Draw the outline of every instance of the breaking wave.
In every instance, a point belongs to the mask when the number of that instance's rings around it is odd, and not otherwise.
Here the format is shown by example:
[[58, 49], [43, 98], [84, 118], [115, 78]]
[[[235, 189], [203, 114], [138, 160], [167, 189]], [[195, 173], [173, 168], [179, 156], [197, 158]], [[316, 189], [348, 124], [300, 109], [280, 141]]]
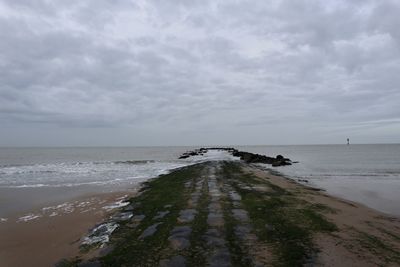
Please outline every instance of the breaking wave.
[[67, 187], [87, 185], [107, 185], [127, 183], [134, 183], [147, 178], [155, 177], [161, 174], [165, 174], [174, 169], [188, 165], [188, 162], [177, 162], [171, 161], [159, 162], [151, 160], [142, 161], [93, 162], [61, 163], [12, 166], [6, 166], [0, 167], [0, 187], [13, 188], [28, 188], [51, 187]]

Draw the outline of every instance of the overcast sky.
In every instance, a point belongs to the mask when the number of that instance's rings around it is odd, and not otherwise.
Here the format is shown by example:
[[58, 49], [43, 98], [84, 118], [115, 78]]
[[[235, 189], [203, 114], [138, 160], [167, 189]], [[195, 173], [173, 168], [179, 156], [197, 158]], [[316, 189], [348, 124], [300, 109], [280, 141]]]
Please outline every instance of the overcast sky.
[[373, 143], [400, 142], [400, 0], [278, 0], [274, 1], [182, 0], [34, 0], [0, 0], [0, 146], [113, 145], [207, 145], [344, 143], [349, 136], [353, 143]]

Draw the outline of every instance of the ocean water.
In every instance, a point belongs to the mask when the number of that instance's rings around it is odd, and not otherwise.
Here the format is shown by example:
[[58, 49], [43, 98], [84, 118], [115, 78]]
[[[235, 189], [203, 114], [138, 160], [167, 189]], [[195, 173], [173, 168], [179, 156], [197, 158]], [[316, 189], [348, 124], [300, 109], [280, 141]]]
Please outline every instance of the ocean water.
[[137, 181], [151, 177], [155, 177], [168, 171], [188, 164], [188, 161], [177, 160], [178, 156], [187, 149], [183, 148], [157, 148], [153, 147], [149, 148], [111, 148], [0, 148], [0, 188], [24, 188], [47, 187], [71, 187], [84, 185], [103, 186], [125, 186], [128, 184], [135, 184]]
[[[177, 159], [180, 154], [194, 148], [190, 147], [131, 147], [125, 148], [113, 147], [105, 148], [0, 148], [0, 218], [17, 211], [27, 211], [33, 207], [43, 205], [50, 200], [57, 202], [91, 192], [96, 193], [122, 190], [135, 185], [145, 180], [184, 166], [207, 160], [235, 159], [229, 155], [215, 151], [211, 152], [205, 157], [200, 156], [182, 160]], [[352, 200], [394, 215], [400, 215], [400, 209], [397, 205], [400, 201], [400, 145], [349, 145], [273, 146], [249, 146], [235, 147], [240, 150], [272, 156], [280, 154], [300, 162], [291, 166], [274, 168], [279, 172], [293, 179], [308, 179], [309, 185], [326, 189], [328, 193]]]
[[85, 185], [115, 187], [127, 186], [149, 178], [153, 178], [177, 168], [208, 160], [234, 160], [235, 158], [222, 151], [211, 151], [204, 156], [198, 156], [185, 159], [177, 159], [183, 152], [194, 149], [193, 147], [147, 147], [114, 148], [0, 148], [0, 188], [28, 188], [51, 187], [76, 187]]
[[271, 155], [281, 154], [298, 163], [291, 166], [271, 168], [293, 179], [306, 179], [309, 185], [324, 189], [329, 193], [346, 199], [361, 203], [389, 214], [400, 216], [400, 144], [373, 144], [369, 145], [310, 145], [288, 146], [258, 146], [238, 147], [249, 152]]
[[203, 161], [221, 159], [231, 160], [235, 158], [228, 154], [212, 151], [205, 156], [199, 156], [186, 159], [177, 159], [184, 151], [195, 149], [191, 147], [134, 147], [122, 148], [111, 147], [107, 148], [0, 148], [0, 219], [18, 213], [26, 213], [33, 209], [77, 198], [85, 195], [123, 191], [133, 187], [146, 180], [169, 172], [174, 169]]

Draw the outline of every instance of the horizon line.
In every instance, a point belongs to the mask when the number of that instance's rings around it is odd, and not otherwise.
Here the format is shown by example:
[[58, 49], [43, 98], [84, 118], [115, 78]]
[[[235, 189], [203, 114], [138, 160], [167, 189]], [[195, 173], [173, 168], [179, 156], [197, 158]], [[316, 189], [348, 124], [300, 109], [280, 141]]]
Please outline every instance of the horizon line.
[[[334, 145], [342, 145], [347, 146], [347, 143], [317, 143], [311, 144], [312, 143], [308, 144], [240, 144], [232, 145], [234, 144], [226, 145], [194, 145], [124, 145], [66, 145], [45, 145], [39, 146], [35, 145], [31, 146], [0, 146], [0, 148], [140, 148], [161, 147], [206, 147], [204, 148], [211, 147], [241, 147], [250, 146], [248, 147], [255, 146], [311, 146]], [[349, 146], [354, 145], [399, 145], [400, 143], [350, 143]]]

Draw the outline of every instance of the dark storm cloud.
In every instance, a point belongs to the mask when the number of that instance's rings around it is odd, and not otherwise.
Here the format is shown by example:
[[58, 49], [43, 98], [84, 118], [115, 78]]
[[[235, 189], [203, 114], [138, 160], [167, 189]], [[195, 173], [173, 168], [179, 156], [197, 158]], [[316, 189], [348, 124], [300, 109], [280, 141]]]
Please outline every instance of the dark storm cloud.
[[[260, 131], [263, 135], [253, 137], [252, 143], [306, 143], [315, 140], [310, 134], [320, 135], [316, 142], [334, 142], [350, 134], [368, 143], [378, 139], [396, 143], [399, 129], [400, 74], [400, 4], [395, 0], [379, 1], [304, 1], [277, 0], [273, 1], [106, 1], [50, 1], [2, 0], [0, 6], [0, 122], [11, 130], [46, 126], [50, 128], [111, 128], [121, 131], [132, 129], [170, 135], [169, 143], [179, 144], [182, 131], [189, 136], [185, 139], [193, 143], [237, 142], [251, 136], [248, 131]], [[210, 129], [201, 141], [194, 133]], [[153, 144], [152, 139], [140, 136], [140, 143]], [[12, 130], [0, 135], [5, 141], [12, 134]], [[286, 139], [293, 131], [297, 135], [293, 142]], [[233, 129], [237, 133], [226, 139], [225, 133]], [[104, 136], [105, 142], [110, 141], [112, 136]]]

